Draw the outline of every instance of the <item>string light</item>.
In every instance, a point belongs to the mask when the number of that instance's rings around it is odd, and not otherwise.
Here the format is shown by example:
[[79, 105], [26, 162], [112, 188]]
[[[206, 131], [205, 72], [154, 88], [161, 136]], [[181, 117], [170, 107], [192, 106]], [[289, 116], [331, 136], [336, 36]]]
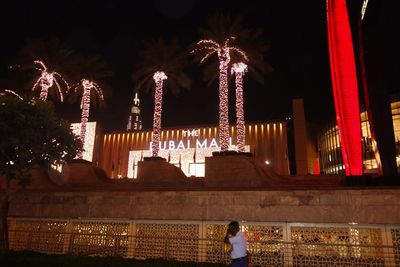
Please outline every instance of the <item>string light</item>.
[[[170, 163], [180, 168], [188, 177], [194, 174], [193, 173], [190, 172], [190, 167], [192, 164], [196, 165], [200, 169], [199, 173], [195, 174], [197, 177], [200, 172], [200, 176], [204, 176], [205, 166], [205, 157], [212, 157], [212, 152], [220, 150], [220, 147], [208, 147], [206, 148], [195, 148], [175, 149], [169, 150], [171, 149], [160, 150], [158, 156], [163, 158], [167, 160], [170, 156]], [[137, 173], [138, 169], [137, 162], [143, 161], [143, 157], [148, 157], [152, 155], [152, 151], [148, 150], [130, 150], [129, 154], [127, 176], [129, 178], [137, 178]], [[250, 152], [250, 146], [246, 144], [245, 148], [245, 152]], [[236, 150], [237, 146], [232, 145], [228, 148], [231, 150]]]
[[[83, 148], [84, 150], [82, 153], [82, 159], [84, 159], [88, 161], [92, 161], [93, 159], [93, 155], [94, 147], [96, 132], [96, 122], [88, 122], [86, 126], [85, 140]], [[71, 126], [72, 131], [75, 135], [80, 136], [81, 130], [81, 123], [72, 123]]]
[[23, 100], [23, 99], [19, 94], [12, 90], [6, 89], [5, 88], [4, 92], [9, 93], [15, 96], [21, 100]]
[[236, 63], [232, 65], [231, 72], [232, 74], [235, 73], [236, 96], [236, 106], [237, 128], [237, 146], [239, 152], [244, 152], [245, 148], [245, 126], [244, 122], [243, 93], [243, 77], [245, 72], [247, 72], [247, 65], [242, 62]]
[[159, 148], [160, 137], [161, 123], [162, 100], [163, 91], [163, 82], [168, 78], [166, 74], [162, 71], [158, 71], [154, 73], [153, 78], [155, 82], [156, 86], [155, 91], [155, 105], [154, 110], [153, 125], [152, 146], [152, 153], [153, 157], [154, 157], [158, 156]]
[[[83, 146], [85, 146], [86, 129], [87, 127], [88, 120], [90, 107], [91, 93], [93, 91], [97, 94], [98, 98], [100, 101], [100, 103], [104, 101], [104, 97], [101, 88], [98, 84], [93, 81], [90, 81], [86, 79], [82, 79], [77, 85], [75, 88], [75, 93], [78, 89], [79, 88], [83, 88], [83, 92], [82, 96], [81, 105], [82, 112], [81, 119], [81, 125], [80, 138], [82, 142]], [[78, 153], [78, 158], [81, 159], [83, 158], [83, 152]]]
[[201, 63], [205, 62], [212, 54], [216, 53], [218, 57], [219, 61], [219, 130], [219, 140], [221, 147], [221, 151], [227, 151], [229, 148], [229, 126], [228, 103], [228, 66], [230, 62], [231, 58], [231, 52], [236, 52], [243, 60], [248, 61], [248, 58], [245, 52], [238, 48], [229, 44], [233, 40], [236, 38], [232, 36], [225, 40], [223, 44], [220, 44], [212, 40], [201, 40], [197, 42], [197, 48], [192, 50], [191, 53], [194, 53], [204, 51], [206, 52], [205, 56], [200, 60], [200, 64]]
[[57, 89], [60, 99], [61, 102], [63, 102], [63, 95], [60, 84], [57, 79], [57, 77], [62, 80], [65, 85], [67, 86], [67, 91], [69, 88], [69, 86], [65, 79], [57, 72], [49, 72], [46, 66], [43, 61], [39, 60], [34, 61], [34, 63], [40, 66], [35, 68], [42, 73], [41, 74], [40, 76], [37, 80], [32, 88], [32, 92], [33, 91], [39, 86], [41, 87], [40, 98], [44, 102], [47, 98], [48, 94], [48, 90], [54, 86], [55, 85]]

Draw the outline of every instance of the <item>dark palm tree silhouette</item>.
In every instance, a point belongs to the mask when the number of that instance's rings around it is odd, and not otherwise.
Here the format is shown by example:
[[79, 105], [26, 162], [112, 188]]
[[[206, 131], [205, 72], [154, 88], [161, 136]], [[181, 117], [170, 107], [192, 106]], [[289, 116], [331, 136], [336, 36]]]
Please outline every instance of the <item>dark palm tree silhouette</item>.
[[177, 41], [167, 42], [161, 38], [144, 43], [144, 47], [139, 54], [139, 63], [136, 68], [136, 71], [132, 74], [132, 78], [137, 82], [137, 89], [140, 90], [150, 91], [154, 90], [155, 103], [153, 121], [152, 150], [153, 157], [158, 156], [160, 139], [161, 121], [162, 100], [164, 84], [174, 95], [178, 95], [182, 88], [189, 89], [192, 81], [189, 78], [184, 72], [184, 68], [186, 65], [186, 55], [179, 45]]
[[[207, 29], [199, 29], [200, 34], [203, 39], [191, 46], [190, 50], [195, 56], [195, 61], [202, 63], [208, 61], [210, 62], [204, 67], [204, 78], [210, 86], [219, 76], [220, 105], [219, 118], [219, 138], [222, 151], [226, 151], [228, 147], [229, 134], [228, 129], [228, 84], [229, 74], [228, 70], [234, 63], [244, 63], [248, 65], [249, 74], [257, 81], [264, 84], [263, 74], [272, 71], [272, 67], [264, 62], [264, 53], [269, 50], [269, 46], [262, 41], [263, 29], [254, 29], [244, 28], [241, 17], [232, 18], [228, 15], [217, 14], [209, 17]], [[243, 99], [237, 99], [237, 102], [243, 102]], [[215, 53], [218, 57], [211, 57]], [[215, 70], [219, 69], [219, 73]]]

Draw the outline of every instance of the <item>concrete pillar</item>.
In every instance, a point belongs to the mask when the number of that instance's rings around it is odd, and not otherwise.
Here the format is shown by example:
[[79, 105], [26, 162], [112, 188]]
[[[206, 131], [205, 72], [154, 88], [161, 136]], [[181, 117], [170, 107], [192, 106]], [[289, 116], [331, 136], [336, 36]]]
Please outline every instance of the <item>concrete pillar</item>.
[[295, 150], [296, 172], [297, 175], [306, 175], [308, 172], [307, 148], [307, 137], [306, 124], [304, 110], [304, 103], [303, 99], [293, 99], [292, 103], [293, 107], [293, 118], [294, 134]]

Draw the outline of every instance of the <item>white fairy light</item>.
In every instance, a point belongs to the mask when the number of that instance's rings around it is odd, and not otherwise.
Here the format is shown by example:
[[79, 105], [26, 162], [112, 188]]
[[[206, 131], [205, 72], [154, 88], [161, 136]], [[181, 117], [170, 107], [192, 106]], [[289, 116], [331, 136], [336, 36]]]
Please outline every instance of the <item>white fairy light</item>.
[[247, 65], [242, 62], [236, 63], [232, 65], [231, 72], [232, 74], [235, 73], [236, 96], [236, 106], [237, 128], [237, 146], [239, 152], [244, 152], [245, 148], [245, 126], [244, 122], [243, 93], [243, 77], [245, 72], [247, 72]]
[[[101, 88], [98, 84], [93, 81], [90, 81], [86, 79], [82, 79], [75, 87], [75, 92], [79, 88], [83, 88], [83, 92], [82, 96], [81, 105], [82, 112], [81, 117], [81, 125], [80, 138], [83, 144], [84, 147], [85, 145], [86, 130], [89, 116], [90, 106], [91, 94], [93, 90], [97, 95], [100, 102], [104, 102], [104, 97]], [[78, 153], [78, 158], [82, 159], [83, 157], [83, 152]]]
[[57, 72], [49, 72], [46, 66], [43, 61], [39, 60], [37, 60], [33, 62], [38, 65], [40, 66], [36, 68], [36, 69], [41, 72], [40, 76], [36, 81], [33, 87], [32, 86], [32, 91], [36, 89], [39, 85], [41, 87], [40, 98], [41, 100], [45, 101], [47, 98], [48, 94], [48, 90], [54, 86], [56, 87], [60, 98], [61, 102], [63, 102], [63, 95], [60, 84], [57, 80], [57, 77], [63, 81], [63, 82], [67, 87], [69, 90], [69, 86], [65, 79]]
[[[84, 151], [82, 153], [82, 159], [84, 159], [88, 161], [93, 161], [94, 143], [95, 145], [96, 129], [97, 125], [96, 122], [87, 122], [86, 127], [85, 140], [83, 146]], [[80, 136], [81, 132], [81, 128], [82, 124], [80, 123], [72, 123], [71, 126], [72, 131], [75, 135]]]
[[4, 92], [9, 93], [13, 95], [21, 100], [23, 100], [23, 99], [19, 94], [12, 90], [6, 89], [5, 88]]
[[225, 40], [223, 44], [220, 44], [212, 40], [201, 40], [197, 42], [197, 48], [190, 52], [193, 53], [200, 51], [206, 51], [206, 55], [199, 61], [202, 63], [208, 59], [212, 54], [216, 53], [218, 57], [219, 61], [219, 101], [220, 99], [219, 108], [219, 140], [221, 147], [221, 151], [227, 151], [229, 148], [229, 125], [228, 102], [228, 68], [231, 58], [231, 52], [235, 52], [241, 56], [243, 60], [248, 61], [248, 58], [245, 52], [238, 48], [229, 44], [230, 41], [236, 38], [231, 36]]
[[156, 88], [155, 89], [155, 104], [154, 111], [153, 124], [152, 147], [152, 153], [153, 157], [154, 157], [158, 156], [159, 148], [160, 137], [161, 125], [162, 100], [163, 91], [163, 82], [168, 78], [166, 74], [162, 71], [158, 71], [154, 73], [153, 78], [154, 79]]

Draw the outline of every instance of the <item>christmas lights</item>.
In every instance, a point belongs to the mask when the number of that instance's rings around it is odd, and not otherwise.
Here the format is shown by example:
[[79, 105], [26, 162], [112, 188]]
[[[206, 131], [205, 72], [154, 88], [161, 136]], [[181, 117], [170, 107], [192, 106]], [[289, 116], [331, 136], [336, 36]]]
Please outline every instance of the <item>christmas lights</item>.
[[153, 157], [154, 157], [158, 156], [159, 148], [160, 137], [161, 123], [162, 102], [163, 88], [163, 82], [168, 78], [166, 74], [162, 71], [158, 71], [154, 73], [153, 78], [154, 79], [156, 88], [155, 89], [155, 104], [154, 111], [153, 124], [152, 147], [152, 153]]
[[9, 93], [15, 96], [21, 100], [23, 100], [23, 99], [19, 94], [12, 90], [6, 89], [5, 88], [4, 92]]
[[[88, 161], [92, 161], [93, 159], [94, 146], [96, 134], [96, 122], [88, 122], [86, 126], [85, 140], [83, 148], [84, 150], [82, 153], [82, 159], [84, 159]], [[72, 131], [75, 135], [80, 136], [81, 130], [81, 123], [72, 123], [71, 126]]]
[[67, 91], [69, 88], [69, 86], [65, 79], [57, 72], [49, 72], [46, 66], [43, 61], [39, 60], [34, 61], [34, 63], [40, 66], [36, 68], [36, 69], [41, 72], [40, 76], [37, 80], [32, 88], [32, 92], [33, 91], [39, 86], [41, 87], [40, 98], [44, 102], [47, 98], [48, 94], [48, 90], [54, 86], [56, 87], [60, 98], [60, 101], [63, 102], [63, 95], [60, 84], [57, 80], [57, 77], [60, 78], [67, 87]]
[[219, 130], [219, 140], [222, 151], [227, 151], [229, 148], [229, 126], [228, 103], [228, 67], [231, 60], [231, 53], [234, 52], [238, 54], [243, 60], [248, 61], [248, 58], [245, 52], [238, 48], [234, 46], [230, 45], [230, 42], [236, 38], [231, 36], [224, 41], [222, 45], [212, 40], [200, 40], [197, 44], [197, 48], [192, 50], [191, 53], [202, 52], [206, 52], [205, 56], [200, 60], [200, 64], [201, 63], [205, 62], [212, 54], [216, 53], [218, 57], [219, 61]]
[[[164, 150], [160, 150], [158, 156], [159, 156], [167, 160], [170, 159], [169, 163], [174, 165], [180, 168], [188, 177], [192, 175], [199, 176], [204, 176], [205, 160], [206, 157], [212, 157], [212, 152], [220, 150], [220, 147], [208, 147], [206, 148], [188, 148], [180, 149]], [[137, 174], [138, 168], [137, 162], [143, 161], [143, 157], [148, 157], [152, 155], [152, 150], [139, 150], [135, 151], [131, 150], [129, 153], [127, 176], [129, 178], [137, 178]], [[250, 146], [246, 145], [244, 151], [246, 152], [250, 152]], [[236, 150], [237, 146], [231, 145], [229, 147], [230, 150]], [[197, 168], [191, 165], [198, 165], [196, 173], [193, 173], [194, 168]]]
[[[82, 113], [81, 118], [81, 125], [80, 138], [82, 142], [83, 146], [85, 146], [86, 127], [88, 122], [89, 112], [90, 108], [91, 94], [93, 90], [97, 95], [100, 102], [101, 103], [102, 103], [104, 99], [102, 91], [100, 86], [96, 83], [92, 81], [90, 81], [86, 79], [82, 79], [75, 88], [75, 92], [79, 89], [77, 88], [82, 88], [83, 90], [81, 104]], [[83, 157], [83, 152], [79, 153], [78, 158], [82, 159]]]
[[237, 128], [237, 146], [239, 152], [244, 152], [245, 148], [245, 127], [244, 120], [243, 97], [243, 77], [245, 72], [247, 72], [247, 65], [241, 62], [240, 63], [236, 63], [232, 65], [231, 72], [232, 74], [235, 73], [236, 96], [236, 106]]

